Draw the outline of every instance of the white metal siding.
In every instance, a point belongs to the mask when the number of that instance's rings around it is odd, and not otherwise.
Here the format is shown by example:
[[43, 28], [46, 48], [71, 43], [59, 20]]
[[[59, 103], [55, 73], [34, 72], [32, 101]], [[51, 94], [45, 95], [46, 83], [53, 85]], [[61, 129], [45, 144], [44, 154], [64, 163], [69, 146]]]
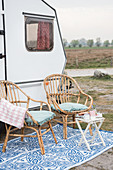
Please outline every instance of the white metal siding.
[[[4, 67], [4, 59], [0, 59], [0, 80], [4, 80], [5, 79], [5, 75], [4, 70], [5, 72]], [[2, 1], [0, 1], [0, 30], [3, 30], [3, 21], [2, 18], [3, 20], [2, 15]], [[0, 53], [4, 54], [3, 51], [4, 53], [3, 49], [4, 45], [3, 44], [3, 35], [0, 35]]]
[[[5, 4], [6, 34], [6, 44], [7, 66], [8, 80], [16, 82], [28, 81], [44, 79], [47, 75], [55, 73], [61, 73], [65, 62], [65, 58], [58, 29], [56, 18], [54, 20], [54, 47], [52, 51], [48, 52], [28, 52], [25, 46], [25, 27], [24, 16], [22, 12], [38, 14], [42, 15], [55, 16], [55, 14], [53, 10], [40, 0], [5, 0]], [[28, 92], [29, 95], [34, 98], [39, 99], [45, 99], [45, 93], [43, 89], [43, 84], [38, 83], [40, 84], [34, 86], [30, 85], [24, 86], [23, 84], [24, 91]]]

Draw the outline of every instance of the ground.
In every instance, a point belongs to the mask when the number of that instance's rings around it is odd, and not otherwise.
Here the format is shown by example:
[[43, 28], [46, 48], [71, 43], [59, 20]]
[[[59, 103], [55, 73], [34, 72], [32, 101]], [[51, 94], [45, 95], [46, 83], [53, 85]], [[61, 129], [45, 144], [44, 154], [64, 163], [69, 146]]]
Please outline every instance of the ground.
[[[91, 77], [77, 77], [76, 80], [80, 86], [83, 90], [85, 92], [93, 97], [95, 105], [96, 105], [96, 109], [102, 113], [104, 113], [104, 117], [106, 118], [104, 123], [103, 124], [102, 129], [105, 130], [113, 131], [113, 80], [112, 78], [108, 80], [104, 79], [94, 79]], [[69, 169], [71, 170], [86, 170], [84, 169], [91, 170], [112, 170], [113, 168], [113, 148], [110, 149], [99, 156], [88, 162], [83, 164], [81, 166], [74, 168]]]
[[99, 156], [95, 158], [90, 161], [87, 161], [89, 162], [83, 164], [78, 167], [69, 169], [72, 170], [87, 170], [85, 169], [90, 170], [113, 170], [113, 148], [112, 148], [108, 150]]
[[82, 48], [76, 49], [77, 48], [73, 49], [65, 49], [66, 54], [67, 58], [67, 61], [66, 68], [70, 69], [74, 68], [72, 69], [79, 68], [81, 69], [86, 68], [98, 68], [102, 67], [103, 68], [108, 67], [112, 67], [113, 65], [113, 48], [109, 48], [103, 49], [99, 48], [93, 49], [86, 49]]

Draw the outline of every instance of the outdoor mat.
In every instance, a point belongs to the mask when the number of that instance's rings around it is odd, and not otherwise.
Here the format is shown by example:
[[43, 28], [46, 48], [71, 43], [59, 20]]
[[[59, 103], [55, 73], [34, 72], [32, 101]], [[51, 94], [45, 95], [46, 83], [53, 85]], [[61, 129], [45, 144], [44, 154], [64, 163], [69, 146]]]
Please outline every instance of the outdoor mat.
[[[98, 145], [91, 146], [91, 152], [90, 150], [89, 152], [84, 142], [81, 146], [78, 146], [81, 136], [80, 132], [78, 129], [74, 129], [69, 127], [67, 128], [68, 134], [68, 139], [66, 140], [63, 139], [63, 126], [59, 124], [57, 124], [57, 125], [53, 127], [58, 143], [59, 144], [55, 144], [53, 137], [51, 132], [50, 132], [43, 136], [43, 138], [45, 149], [45, 155], [41, 155], [41, 152], [39, 147], [38, 140], [37, 138], [24, 138], [24, 142], [21, 142], [20, 137], [16, 139], [9, 141], [7, 145], [6, 152], [2, 154], [2, 148], [3, 144], [0, 145], [0, 170], [21, 170], [19, 169], [26, 170], [64, 170], [69, 169], [73, 167], [78, 166], [94, 158], [110, 148], [112, 148], [113, 146], [113, 132], [101, 131], [100, 131], [106, 145], [106, 147], [105, 147], [101, 144], [96, 144]], [[95, 141], [94, 142], [96, 143], [101, 142], [97, 134]], [[89, 140], [91, 137], [88, 131], [87, 136]]]

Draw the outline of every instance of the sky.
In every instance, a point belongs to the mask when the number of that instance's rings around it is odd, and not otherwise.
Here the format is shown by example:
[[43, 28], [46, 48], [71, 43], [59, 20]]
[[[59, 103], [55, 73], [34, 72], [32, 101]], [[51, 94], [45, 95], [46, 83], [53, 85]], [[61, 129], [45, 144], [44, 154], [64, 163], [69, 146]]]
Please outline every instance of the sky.
[[44, 0], [50, 5], [54, 8], [56, 9], [59, 22], [60, 26], [61, 33], [63, 38], [67, 39], [68, 43], [69, 42], [74, 39], [76, 40], [78, 39], [85, 38], [86, 40], [91, 39], [95, 40], [96, 42], [96, 38], [100, 37], [102, 42], [109, 39], [110, 43], [112, 39], [113, 41], [113, 0]]

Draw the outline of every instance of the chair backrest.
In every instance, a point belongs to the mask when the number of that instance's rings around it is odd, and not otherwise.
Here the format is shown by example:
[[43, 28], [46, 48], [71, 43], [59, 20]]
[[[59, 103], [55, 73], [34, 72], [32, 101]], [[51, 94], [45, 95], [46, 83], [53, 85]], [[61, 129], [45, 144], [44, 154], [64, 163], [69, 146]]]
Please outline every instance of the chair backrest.
[[15, 84], [11, 82], [3, 80], [4, 81], [0, 81], [0, 98], [4, 98], [9, 101], [9, 102], [19, 106], [20, 106], [24, 105], [23, 106], [28, 108], [29, 104], [28, 100], [28, 96]]
[[44, 89], [45, 89], [49, 105], [50, 103], [50, 98], [53, 97], [51, 98], [56, 98], [56, 101], [58, 104], [72, 101], [74, 97], [75, 98], [76, 96], [76, 102], [79, 102], [80, 93], [82, 92], [81, 88], [79, 86], [76, 81], [72, 78], [66, 75], [60, 74], [52, 74], [54, 75], [49, 75], [49, 76], [45, 78], [44, 83]]

